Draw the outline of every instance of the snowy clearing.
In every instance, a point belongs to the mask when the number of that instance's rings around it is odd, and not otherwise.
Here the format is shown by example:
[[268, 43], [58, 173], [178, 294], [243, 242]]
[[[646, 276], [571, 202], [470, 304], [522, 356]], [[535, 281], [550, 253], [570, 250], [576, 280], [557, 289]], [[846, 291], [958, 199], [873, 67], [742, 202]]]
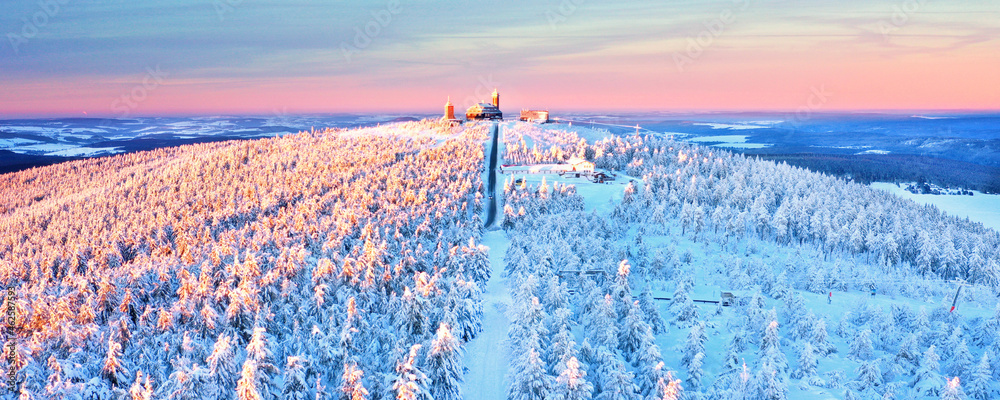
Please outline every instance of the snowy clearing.
[[100, 148], [81, 147], [77, 148], [67, 149], [45, 154], [51, 156], [74, 157], [78, 157], [82, 156], [89, 157], [99, 155], [115, 154], [123, 151], [115, 147], [104, 148]]
[[748, 143], [747, 141], [749, 136], [745, 135], [721, 135], [719, 136], [708, 136], [692, 137], [684, 139], [685, 141], [700, 143], [712, 143], [710, 146], [714, 147], [740, 149], [755, 149], [768, 147], [772, 144], [754, 143]]
[[902, 198], [912, 200], [920, 204], [926, 204], [935, 206], [945, 212], [963, 218], [968, 218], [973, 221], [981, 223], [985, 226], [1000, 231], [1000, 195], [984, 194], [973, 190], [974, 196], [951, 195], [914, 194], [895, 184], [891, 183], [876, 182], [871, 184], [871, 187], [889, 192]]
[[714, 123], [693, 123], [692, 125], [704, 126], [708, 126], [714, 129], [722, 129], [739, 130], [754, 129], [767, 128], [767, 125], [745, 124], [736, 124]]
[[21, 146], [33, 143], [41, 143], [38, 141], [29, 139], [19, 138], [9, 138], [7, 139], [0, 139], [0, 148], [9, 148], [14, 147]]

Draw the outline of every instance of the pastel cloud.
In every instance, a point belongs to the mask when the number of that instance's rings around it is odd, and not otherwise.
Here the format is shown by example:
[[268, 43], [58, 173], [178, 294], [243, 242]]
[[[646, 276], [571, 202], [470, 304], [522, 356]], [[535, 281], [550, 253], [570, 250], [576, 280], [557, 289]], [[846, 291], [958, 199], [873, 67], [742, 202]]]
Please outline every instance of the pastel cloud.
[[[529, 3], [479, 2], [475, 8], [462, 1], [411, 2], [318, 1], [152, 0], [142, 2], [51, 0], [67, 2], [54, 14], [31, 1], [18, 1], [0, 16], [0, 88], [0, 115], [114, 115], [112, 102], [131, 95], [147, 77], [146, 69], [160, 67], [168, 76], [144, 95], [133, 111], [138, 114], [192, 114], [369, 111], [436, 111], [445, 96], [464, 101], [486, 92], [484, 86], [499, 86], [509, 107], [533, 106], [569, 110], [792, 110], [802, 106], [817, 87], [833, 93], [821, 107], [833, 109], [996, 109], [1000, 103], [1000, 76], [993, 70], [1000, 62], [1000, 6], [980, 1], [930, 2], [913, 0], [864, 2], [734, 1], [704, 3], [645, 1], [608, 2], [557, 0]], [[26, 23], [42, 11], [48, 19], [33, 37], [18, 42]], [[366, 27], [376, 36], [355, 41]]]

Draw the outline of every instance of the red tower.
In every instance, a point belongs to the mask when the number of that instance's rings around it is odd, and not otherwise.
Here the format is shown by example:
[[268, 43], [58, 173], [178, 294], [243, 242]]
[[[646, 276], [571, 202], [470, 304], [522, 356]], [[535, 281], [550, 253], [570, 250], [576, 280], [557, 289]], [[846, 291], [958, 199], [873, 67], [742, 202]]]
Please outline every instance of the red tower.
[[443, 119], [448, 120], [455, 120], [454, 111], [454, 107], [452, 103], [450, 101], [450, 96], [445, 106], [445, 114]]

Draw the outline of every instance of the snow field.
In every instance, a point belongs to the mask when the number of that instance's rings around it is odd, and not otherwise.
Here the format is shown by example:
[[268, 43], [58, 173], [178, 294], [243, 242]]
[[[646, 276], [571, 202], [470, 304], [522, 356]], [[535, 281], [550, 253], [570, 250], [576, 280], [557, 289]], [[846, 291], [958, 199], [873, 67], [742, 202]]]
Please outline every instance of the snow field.
[[989, 228], [1000, 231], [1000, 195], [982, 193], [974, 190], [974, 196], [915, 194], [905, 190], [905, 188], [891, 183], [876, 182], [869, 185], [873, 188], [886, 191], [902, 198], [912, 200], [920, 204], [932, 205], [949, 214], [962, 218], [968, 218], [973, 221], [978, 222]]

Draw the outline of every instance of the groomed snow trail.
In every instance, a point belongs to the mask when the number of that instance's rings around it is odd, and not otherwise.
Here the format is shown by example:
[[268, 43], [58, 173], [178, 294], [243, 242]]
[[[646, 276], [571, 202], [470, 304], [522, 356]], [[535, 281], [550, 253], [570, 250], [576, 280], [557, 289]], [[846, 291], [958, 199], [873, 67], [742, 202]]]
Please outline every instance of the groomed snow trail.
[[479, 336], [466, 345], [465, 363], [468, 368], [462, 390], [464, 397], [471, 400], [506, 400], [506, 385], [505, 377], [508, 371], [508, 356], [505, 344], [509, 323], [505, 312], [512, 301], [506, 285], [506, 279], [500, 276], [503, 271], [503, 257], [506, 252], [509, 242], [503, 230], [490, 230], [483, 236], [483, 243], [490, 248], [489, 257], [493, 270], [483, 297], [483, 330]]
[[506, 279], [501, 277], [504, 267], [504, 256], [509, 246], [509, 241], [504, 230], [493, 228], [499, 195], [496, 191], [496, 165], [502, 142], [499, 138], [499, 127], [493, 123], [491, 130], [490, 160], [486, 161], [490, 170], [487, 192], [491, 197], [489, 214], [486, 225], [487, 230], [481, 242], [489, 248], [489, 258], [492, 268], [492, 273], [482, 297], [483, 306], [482, 333], [466, 345], [465, 364], [468, 369], [463, 383], [462, 392], [466, 399], [485, 400], [507, 400], [506, 376], [508, 371], [509, 356], [505, 345], [509, 323], [505, 312], [511, 303], [511, 297], [507, 288]]

